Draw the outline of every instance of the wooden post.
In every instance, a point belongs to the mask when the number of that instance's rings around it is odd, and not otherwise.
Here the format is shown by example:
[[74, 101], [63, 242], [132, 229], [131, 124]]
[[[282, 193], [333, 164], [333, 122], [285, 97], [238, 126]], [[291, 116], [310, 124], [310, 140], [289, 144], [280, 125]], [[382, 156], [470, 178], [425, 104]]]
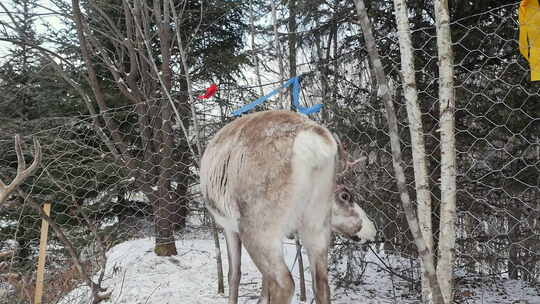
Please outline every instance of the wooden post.
[[[42, 300], [44, 280], [45, 261], [46, 255], [46, 250], [49, 222], [43, 219], [42, 220], [40, 241], [39, 254], [37, 273], [36, 283], [34, 304], [41, 304]], [[51, 204], [46, 202], [43, 207], [44, 213], [48, 216], [50, 216], [50, 212]]]

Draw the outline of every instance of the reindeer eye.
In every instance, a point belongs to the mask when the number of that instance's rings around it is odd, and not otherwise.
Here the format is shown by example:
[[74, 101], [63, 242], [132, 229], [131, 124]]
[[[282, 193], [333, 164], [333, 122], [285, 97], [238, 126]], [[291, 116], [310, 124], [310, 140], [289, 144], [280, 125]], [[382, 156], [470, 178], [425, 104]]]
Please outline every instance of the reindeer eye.
[[344, 201], [349, 202], [351, 197], [350, 198], [350, 194], [346, 192], [341, 192], [339, 195], [340, 200]]

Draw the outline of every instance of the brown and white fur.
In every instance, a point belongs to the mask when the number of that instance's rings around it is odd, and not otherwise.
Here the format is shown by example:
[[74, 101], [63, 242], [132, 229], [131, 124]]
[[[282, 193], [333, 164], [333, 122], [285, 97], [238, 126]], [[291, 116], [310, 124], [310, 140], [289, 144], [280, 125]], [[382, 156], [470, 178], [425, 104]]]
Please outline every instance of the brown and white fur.
[[354, 239], [368, 240], [374, 238], [376, 231], [373, 223], [359, 206], [350, 200], [350, 194], [343, 188], [336, 189], [336, 173], [339, 168], [340, 157], [337, 141], [328, 130], [303, 115], [288, 111], [265, 111], [244, 116], [233, 121], [221, 129], [208, 144], [201, 161], [201, 190], [208, 209], [225, 232], [229, 263], [229, 304], [236, 304], [238, 300], [238, 288], [240, 280], [240, 259], [242, 243], [263, 276], [263, 290], [258, 303], [284, 304], [290, 303], [294, 292], [294, 282], [283, 257], [282, 238], [297, 232], [306, 249], [310, 263], [314, 292], [317, 304], [330, 303], [327, 269], [327, 257], [331, 231], [336, 231]]

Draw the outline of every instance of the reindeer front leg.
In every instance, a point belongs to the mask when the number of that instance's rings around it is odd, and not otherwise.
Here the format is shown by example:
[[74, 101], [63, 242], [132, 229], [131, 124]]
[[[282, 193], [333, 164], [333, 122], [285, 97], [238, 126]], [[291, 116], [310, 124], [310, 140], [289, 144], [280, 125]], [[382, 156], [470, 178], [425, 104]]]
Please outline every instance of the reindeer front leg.
[[330, 235], [329, 229], [311, 230], [313, 229], [304, 229], [302, 236], [303, 244], [307, 251], [311, 270], [313, 288], [315, 299], [317, 304], [330, 304], [330, 291], [328, 283], [328, 250]]

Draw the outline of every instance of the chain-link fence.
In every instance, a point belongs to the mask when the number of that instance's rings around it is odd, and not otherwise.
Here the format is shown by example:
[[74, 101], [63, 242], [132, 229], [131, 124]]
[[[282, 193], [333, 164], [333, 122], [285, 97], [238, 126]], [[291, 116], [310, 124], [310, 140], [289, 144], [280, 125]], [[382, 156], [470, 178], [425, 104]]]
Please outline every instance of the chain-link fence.
[[[40, 140], [43, 152], [42, 168], [17, 191], [0, 210], [0, 252], [5, 252], [0, 269], [5, 275], [0, 283], [8, 303], [31, 301], [41, 222], [35, 206], [52, 203], [52, 226], [48, 249], [46, 303], [53, 303], [88, 278], [97, 281], [94, 277], [104, 265], [104, 253], [111, 247], [131, 239], [153, 237], [157, 244], [172, 244], [177, 238], [210, 236], [211, 223], [198, 194], [197, 156], [210, 136], [232, 118], [230, 112], [255, 97], [259, 88], [222, 87], [213, 101], [196, 101], [196, 121], [191, 120], [190, 109], [177, 105], [182, 116], [179, 122], [167, 99], [157, 99], [134, 106], [122, 106], [97, 115], [41, 120], [23, 125], [13, 122], [3, 123], [0, 166], [1, 179], [8, 183], [15, 174], [17, 160], [11, 136], [24, 128], [28, 144], [32, 136]], [[459, 303], [480, 303], [482, 290], [494, 290], [504, 294], [507, 281], [538, 288], [540, 251], [540, 97], [538, 85], [529, 81], [529, 66], [518, 53], [516, 5], [510, 5], [452, 22], [455, 63], [457, 174], [457, 234], [455, 272], [456, 298]], [[353, 283], [362, 281], [367, 267], [386, 273], [405, 283], [391, 286], [394, 298], [418, 300], [420, 276], [416, 250], [402, 208], [395, 182], [384, 108], [371, 73], [365, 50], [360, 46], [324, 62], [316, 61], [299, 65], [299, 70], [312, 71], [302, 82], [303, 103], [324, 103], [323, 111], [312, 116], [338, 134], [352, 157], [367, 156], [367, 161], [354, 169], [345, 181], [380, 229], [378, 240], [370, 245], [367, 253], [347, 241], [337, 241], [331, 252], [332, 273], [342, 288], [356, 288]], [[422, 111], [433, 212], [434, 238], [437, 245], [440, 199], [440, 173], [438, 81], [435, 27], [413, 29], [419, 98]], [[380, 30], [378, 44], [389, 80], [393, 87], [408, 185], [414, 199], [414, 179], [409, 132], [399, 73], [399, 45], [395, 36]], [[171, 254], [175, 246], [164, 246], [159, 249]], [[77, 266], [87, 270], [88, 277], [77, 273]], [[278, 103], [269, 101], [263, 107], [278, 108]], [[30, 144], [23, 149], [30, 160]], [[348, 261], [345, 268], [335, 265], [344, 260]], [[373, 289], [373, 296], [386, 291]], [[517, 289], [521, 298], [526, 289]]]

